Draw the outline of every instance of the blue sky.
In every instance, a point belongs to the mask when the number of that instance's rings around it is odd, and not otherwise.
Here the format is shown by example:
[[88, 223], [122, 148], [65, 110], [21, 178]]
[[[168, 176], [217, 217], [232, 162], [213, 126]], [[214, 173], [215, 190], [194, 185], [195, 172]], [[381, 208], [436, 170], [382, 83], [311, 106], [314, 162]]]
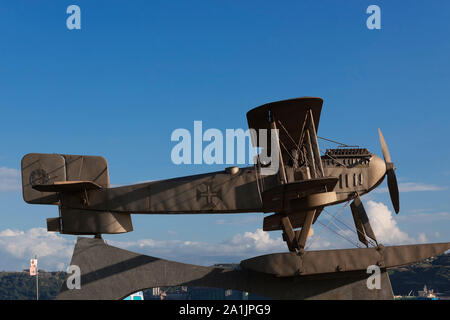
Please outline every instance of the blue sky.
[[[377, 128], [382, 128], [401, 184], [401, 211], [399, 217], [385, 216], [412, 240], [435, 242], [450, 241], [449, 165], [450, 157], [448, 128], [450, 92], [450, 26], [448, 1], [414, 1], [407, 4], [399, 1], [287, 1], [173, 1], [0, 1], [0, 169], [0, 183], [7, 186], [0, 189], [0, 230], [13, 230], [18, 238], [30, 236], [27, 230], [45, 226], [45, 218], [57, 216], [57, 208], [49, 206], [33, 206], [25, 204], [16, 185], [22, 156], [31, 152], [101, 155], [108, 159], [111, 183], [119, 185], [219, 170], [225, 166], [217, 165], [173, 165], [170, 160], [172, 130], [179, 128], [193, 129], [193, 120], [202, 120], [204, 128], [247, 128], [245, 113], [253, 107], [272, 101], [302, 96], [317, 96], [325, 99], [318, 135], [351, 144], [361, 145], [381, 156]], [[200, 243], [223, 245], [240, 236], [258, 243], [257, 229], [262, 227], [262, 215], [133, 216], [134, 233], [105, 238], [134, 244], [144, 239], [159, 241], [196, 241]], [[381, 30], [368, 30], [366, 8], [373, 3], [381, 7]], [[68, 30], [66, 8], [75, 3], [81, 8], [81, 30]], [[375, 211], [383, 203], [392, 212], [389, 196], [381, 188], [381, 192], [374, 192], [366, 197]], [[9, 244], [0, 234], [0, 251]], [[270, 233], [270, 240], [277, 244], [278, 233]], [[332, 245], [337, 244], [335, 237], [324, 235]], [[194, 252], [186, 261], [200, 261]], [[2, 266], [13, 268], [13, 262]], [[348, 208], [343, 214], [350, 217]]]

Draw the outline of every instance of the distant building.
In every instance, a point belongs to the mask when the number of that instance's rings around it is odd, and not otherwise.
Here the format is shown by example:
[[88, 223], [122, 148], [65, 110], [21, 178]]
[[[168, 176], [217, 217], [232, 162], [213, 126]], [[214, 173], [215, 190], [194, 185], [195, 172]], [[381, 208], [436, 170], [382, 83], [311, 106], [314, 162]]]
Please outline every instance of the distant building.
[[427, 286], [425, 285], [423, 289], [418, 291], [418, 295], [416, 296], [411, 295], [412, 291], [412, 289], [407, 296], [395, 296], [393, 297], [397, 300], [440, 300], [434, 292], [434, 290], [428, 290]]
[[423, 290], [419, 291], [418, 292], [418, 296], [423, 298], [427, 298], [433, 300], [437, 300], [437, 298], [435, 294], [433, 289], [429, 290], [428, 290], [426, 285], [425, 284]]
[[160, 289], [159, 287], [155, 287], [153, 288], [152, 289], [152, 295], [155, 296], [160, 296]]

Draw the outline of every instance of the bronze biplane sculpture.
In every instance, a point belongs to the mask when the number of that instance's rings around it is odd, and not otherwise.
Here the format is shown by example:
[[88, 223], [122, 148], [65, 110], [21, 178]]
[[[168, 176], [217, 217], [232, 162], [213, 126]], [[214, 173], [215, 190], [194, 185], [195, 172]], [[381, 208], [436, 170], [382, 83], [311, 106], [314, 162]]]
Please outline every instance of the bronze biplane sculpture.
[[[320, 154], [317, 133], [323, 101], [319, 98], [305, 97], [266, 104], [249, 111], [247, 117], [249, 128], [255, 130], [252, 140], [255, 147], [262, 147], [261, 129], [268, 130], [270, 135], [275, 134], [276, 145], [264, 146], [266, 154], [279, 161], [279, 168], [276, 173], [268, 175], [261, 174], [268, 164], [258, 160], [254, 166], [245, 168], [231, 167], [223, 171], [112, 188], [110, 187], [107, 162], [103, 157], [53, 154], [27, 154], [22, 160], [23, 197], [27, 203], [58, 205], [60, 217], [47, 219], [48, 231], [79, 235], [93, 235], [100, 239], [102, 234], [128, 233], [133, 230], [131, 214], [247, 213], [252, 212], [274, 213], [264, 218], [263, 231], [282, 230], [284, 239], [290, 252], [258, 257], [241, 262], [242, 268], [266, 275], [289, 277], [347, 271], [364, 270], [372, 263], [384, 268], [410, 263], [449, 250], [449, 243], [390, 247], [384, 247], [378, 243], [360, 198], [381, 184], [387, 175], [389, 192], [395, 212], [399, 213], [399, 195], [394, 166], [381, 130], [379, 134], [384, 160], [364, 148], [343, 145]], [[312, 226], [317, 220], [324, 207], [349, 201], [358, 239], [369, 248], [369, 242], [374, 244], [374, 248], [316, 251], [305, 251], [306, 242]]]

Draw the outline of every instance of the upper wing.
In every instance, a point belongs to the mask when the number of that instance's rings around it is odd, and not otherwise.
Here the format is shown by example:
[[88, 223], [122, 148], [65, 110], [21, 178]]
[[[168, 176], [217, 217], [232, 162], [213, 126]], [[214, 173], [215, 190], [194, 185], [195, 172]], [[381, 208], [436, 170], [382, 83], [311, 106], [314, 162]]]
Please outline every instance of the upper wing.
[[256, 130], [256, 137], [252, 137], [252, 142], [255, 147], [261, 147], [262, 145], [258, 130], [261, 129], [268, 129], [267, 142], [267, 155], [270, 155], [270, 125], [271, 119], [274, 119], [279, 130], [279, 140], [281, 145], [281, 149], [284, 161], [288, 161], [291, 156], [287, 153], [296, 148], [302, 143], [301, 138], [305, 129], [307, 116], [310, 109], [313, 115], [315, 130], [317, 133], [323, 101], [321, 98], [311, 97], [303, 97], [298, 98], [269, 103], [255, 108], [251, 110], [247, 113], [247, 117], [249, 128]]

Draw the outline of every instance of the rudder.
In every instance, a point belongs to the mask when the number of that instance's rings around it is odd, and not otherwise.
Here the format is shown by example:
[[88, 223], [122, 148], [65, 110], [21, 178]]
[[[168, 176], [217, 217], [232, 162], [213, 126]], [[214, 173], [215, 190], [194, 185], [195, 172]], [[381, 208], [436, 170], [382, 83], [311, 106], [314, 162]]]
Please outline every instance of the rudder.
[[24, 201], [31, 204], [58, 204], [59, 198], [57, 192], [44, 192], [36, 190], [33, 186], [41, 185], [53, 185], [54, 183], [70, 181], [90, 181], [104, 188], [109, 188], [109, 182], [108, 165], [105, 158], [98, 156], [67, 155], [57, 154], [45, 154], [33, 153], [25, 155], [22, 159], [21, 167], [22, 175], [22, 188]]

